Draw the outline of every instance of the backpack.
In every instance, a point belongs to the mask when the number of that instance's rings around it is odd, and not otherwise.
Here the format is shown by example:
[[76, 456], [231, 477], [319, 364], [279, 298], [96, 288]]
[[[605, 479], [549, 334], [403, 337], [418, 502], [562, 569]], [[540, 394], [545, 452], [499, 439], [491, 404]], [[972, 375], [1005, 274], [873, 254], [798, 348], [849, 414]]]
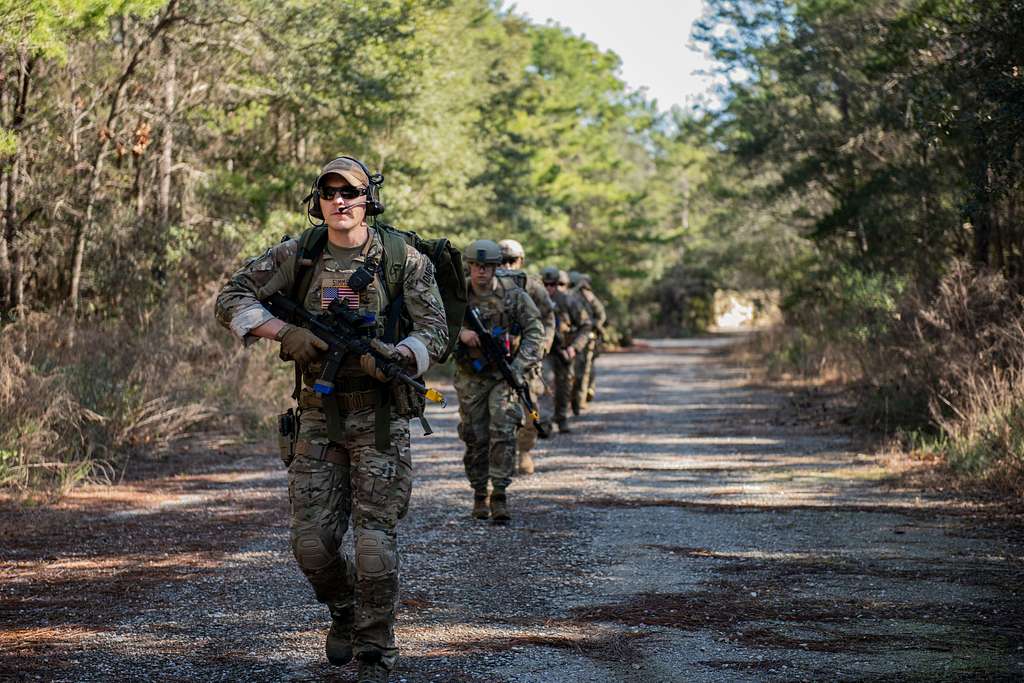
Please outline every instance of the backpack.
[[[438, 362], [445, 362], [455, 347], [468, 304], [467, 284], [461, 253], [445, 238], [424, 240], [414, 232], [400, 230], [389, 225], [380, 223], [374, 226], [381, 238], [384, 255], [379, 267], [387, 304], [383, 312], [386, 322], [384, 341], [391, 343], [399, 341], [412, 327], [403, 306], [404, 298], [403, 286], [405, 273], [406, 245], [411, 246], [431, 260], [444, 307], [448, 332], [448, 343]], [[300, 304], [304, 301], [312, 281], [313, 267], [327, 245], [327, 227], [320, 225], [308, 229], [299, 237], [294, 284], [289, 297]]]

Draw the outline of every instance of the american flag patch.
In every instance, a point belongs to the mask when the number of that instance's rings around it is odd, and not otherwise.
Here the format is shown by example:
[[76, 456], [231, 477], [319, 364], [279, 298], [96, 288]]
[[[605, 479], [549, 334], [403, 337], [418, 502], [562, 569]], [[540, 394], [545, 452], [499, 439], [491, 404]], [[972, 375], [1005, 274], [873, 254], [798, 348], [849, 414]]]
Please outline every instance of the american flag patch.
[[354, 308], [358, 308], [359, 304], [359, 299], [357, 294], [348, 285], [346, 280], [339, 280], [329, 279], [322, 282], [321, 291], [321, 310], [326, 310], [334, 299], [344, 299], [349, 307]]

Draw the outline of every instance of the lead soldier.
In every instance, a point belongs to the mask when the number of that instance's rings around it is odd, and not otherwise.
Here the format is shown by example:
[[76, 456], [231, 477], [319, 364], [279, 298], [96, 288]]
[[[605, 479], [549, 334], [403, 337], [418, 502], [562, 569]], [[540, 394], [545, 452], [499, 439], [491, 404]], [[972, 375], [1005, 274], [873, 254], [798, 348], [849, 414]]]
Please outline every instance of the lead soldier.
[[[347, 358], [337, 376], [334, 398], [329, 401], [310, 389], [320, 374], [325, 343], [308, 330], [276, 318], [261, 303], [275, 293], [290, 293], [309, 313], [324, 311], [335, 298], [342, 298], [374, 324], [373, 333], [410, 375], [421, 375], [445, 351], [448, 335], [445, 313], [430, 260], [411, 247], [386, 247], [380, 231], [368, 225], [365, 217], [383, 212], [377, 191], [384, 178], [371, 174], [360, 161], [342, 156], [324, 166], [314, 184], [307, 212], [326, 229], [326, 245], [315, 259], [299, 259], [299, 241], [286, 240], [247, 262], [224, 286], [216, 301], [216, 317], [247, 346], [261, 338], [280, 341], [282, 358], [295, 361], [301, 380], [297, 389], [299, 423], [292, 444], [288, 473], [292, 552], [320, 602], [328, 607], [332, 619], [326, 642], [326, 655], [331, 664], [344, 665], [355, 655], [359, 661], [358, 683], [384, 683], [397, 660], [394, 625], [398, 593], [397, 523], [407, 512], [412, 483], [408, 421], [415, 402], [402, 384], [387, 385], [372, 355]], [[402, 309], [392, 311], [383, 273], [386, 260], [399, 268]], [[351, 557], [341, 547], [351, 519], [355, 551]], [[409, 321], [396, 336], [399, 318]], [[362, 280], [352, 278], [357, 271], [364, 273]]]

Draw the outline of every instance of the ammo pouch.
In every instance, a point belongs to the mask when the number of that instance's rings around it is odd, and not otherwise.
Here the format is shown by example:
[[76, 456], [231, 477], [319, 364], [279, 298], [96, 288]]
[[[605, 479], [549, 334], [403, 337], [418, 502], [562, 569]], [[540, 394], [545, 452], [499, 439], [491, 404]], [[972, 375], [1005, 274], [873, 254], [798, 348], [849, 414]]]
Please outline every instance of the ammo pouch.
[[298, 434], [298, 417], [293, 408], [278, 416], [278, 442], [281, 459], [287, 469], [295, 458], [295, 446]]

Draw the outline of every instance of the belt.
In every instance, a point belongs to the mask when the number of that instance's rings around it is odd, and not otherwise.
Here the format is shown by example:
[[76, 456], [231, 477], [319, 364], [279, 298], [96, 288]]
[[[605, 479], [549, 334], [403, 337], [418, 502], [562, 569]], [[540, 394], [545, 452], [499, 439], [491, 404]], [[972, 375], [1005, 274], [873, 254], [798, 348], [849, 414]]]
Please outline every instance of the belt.
[[[341, 410], [349, 412], [374, 407], [378, 404], [378, 392], [375, 388], [371, 390], [350, 392], [337, 392], [333, 394], [338, 406]], [[321, 395], [307, 389], [301, 392], [299, 402], [300, 408], [316, 408], [321, 409], [323, 405], [323, 399]]]
[[329, 444], [314, 443], [309, 441], [298, 441], [295, 445], [295, 452], [296, 456], [343, 465], [348, 464], [348, 459], [339, 447]]

